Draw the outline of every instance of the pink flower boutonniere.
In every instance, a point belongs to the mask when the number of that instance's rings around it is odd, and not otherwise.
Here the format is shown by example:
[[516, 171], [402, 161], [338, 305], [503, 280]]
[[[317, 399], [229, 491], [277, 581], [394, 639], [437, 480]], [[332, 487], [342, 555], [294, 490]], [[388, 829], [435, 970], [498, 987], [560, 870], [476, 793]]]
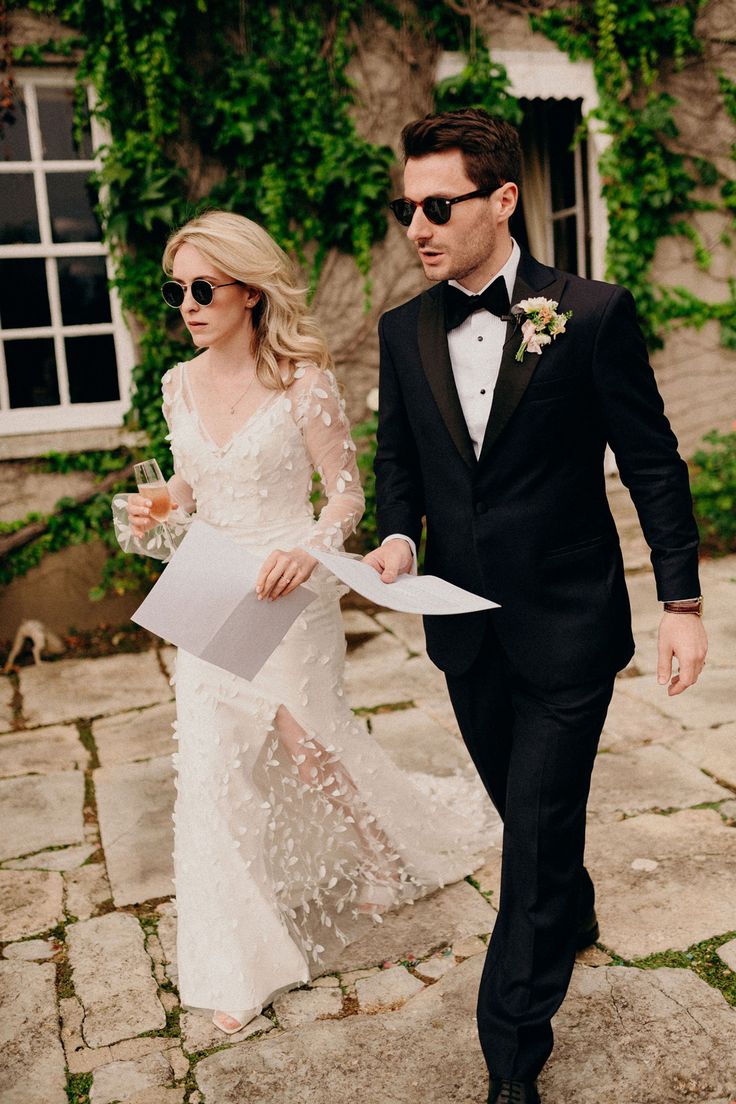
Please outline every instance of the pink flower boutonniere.
[[523, 340], [515, 356], [516, 361], [521, 362], [526, 352], [541, 354], [544, 346], [549, 344], [560, 334], [565, 332], [567, 322], [572, 315], [572, 311], [557, 313], [558, 301], [537, 297], [523, 300], [511, 308], [511, 313], [517, 317], [526, 316], [521, 328]]

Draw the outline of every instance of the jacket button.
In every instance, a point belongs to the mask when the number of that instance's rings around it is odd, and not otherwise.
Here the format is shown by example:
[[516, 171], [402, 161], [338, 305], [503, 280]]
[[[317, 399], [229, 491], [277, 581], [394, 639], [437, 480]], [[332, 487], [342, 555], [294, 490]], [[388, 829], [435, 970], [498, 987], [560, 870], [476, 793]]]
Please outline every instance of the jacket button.
[[482, 501], [477, 501], [475, 504], [475, 512], [478, 514], [482, 514], [486, 512], [488, 508], [486, 503]]

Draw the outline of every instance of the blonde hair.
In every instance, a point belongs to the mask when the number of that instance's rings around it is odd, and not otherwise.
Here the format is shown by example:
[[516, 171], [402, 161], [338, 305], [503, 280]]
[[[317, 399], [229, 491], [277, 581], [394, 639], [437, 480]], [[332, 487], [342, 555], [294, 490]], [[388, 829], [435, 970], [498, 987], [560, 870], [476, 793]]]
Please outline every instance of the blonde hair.
[[216, 267], [233, 279], [261, 293], [253, 313], [256, 374], [263, 385], [272, 389], [286, 389], [292, 381], [298, 360], [308, 360], [324, 370], [332, 369], [332, 360], [324, 337], [314, 318], [307, 313], [305, 289], [297, 287], [295, 267], [290, 259], [262, 227], [241, 215], [214, 209], [188, 222], [169, 237], [163, 256], [163, 269], [170, 276], [172, 272], [174, 256], [184, 243], [191, 244]]

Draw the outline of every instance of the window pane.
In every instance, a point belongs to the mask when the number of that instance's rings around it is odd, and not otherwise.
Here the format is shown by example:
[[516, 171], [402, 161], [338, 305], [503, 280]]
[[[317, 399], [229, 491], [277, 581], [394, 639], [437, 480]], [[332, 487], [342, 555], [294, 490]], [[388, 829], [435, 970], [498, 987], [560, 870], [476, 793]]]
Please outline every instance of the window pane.
[[577, 240], [577, 221], [576, 216], [572, 215], [554, 221], [553, 225], [554, 231], [554, 265], [562, 270], [578, 275]]
[[6, 364], [11, 408], [58, 405], [59, 397], [53, 339], [12, 340], [4, 343]]
[[26, 109], [20, 89], [16, 87], [13, 94], [13, 104], [3, 112], [0, 129], [0, 159], [7, 161], [30, 160], [30, 153]]
[[52, 237], [54, 242], [80, 242], [101, 240], [101, 230], [93, 208], [96, 201], [96, 197], [93, 189], [88, 182], [89, 172], [78, 173], [51, 173], [47, 175], [48, 196], [52, 227]]
[[58, 270], [63, 324], [68, 325], [111, 322], [110, 303], [105, 262], [105, 257], [77, 257], [75, 258], [59, 258], [58, 263]]
[[40, 234], [36, 206], [33, 176], [29, 173], [0, 174], [0, 244], [35, 243], [40, 242]]
[[0, 259], [0, 322], [4, 329], [50, 325], [51, 321], [46, 278], [45, 263], [43, 259]]
[[576, 201], [575, 184], [574, 154], [571, 148], [576, 126], [580, 116], [580, 109], [577, 101], [551, 101], [549, 106], [548, 139], [552, 201], [552, 211], [558, 211], [575, 206]]
[[74, 89], [67, 87], [51, 87], [37, 86], [36, 90], [43, 148], [43, 156], [45, 160], [75, 160], [81, 158], [88, 159], [92, 158], [92, 147], [88, 121], [84, 128], [81, 147], [76, 145], [74, 135]]
[[119, 396], [114, 340], [112, 335], [96, 335], [88, 337], [66, 338], [65, 344], [71, 403], [100, 402], [117, 400]]

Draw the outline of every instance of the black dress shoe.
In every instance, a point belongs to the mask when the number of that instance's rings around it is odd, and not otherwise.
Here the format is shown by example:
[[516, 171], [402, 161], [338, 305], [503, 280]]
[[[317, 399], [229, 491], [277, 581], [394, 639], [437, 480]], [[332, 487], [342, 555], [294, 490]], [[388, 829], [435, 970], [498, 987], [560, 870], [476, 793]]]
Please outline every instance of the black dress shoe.
[[590, 914], [579, 923], [576, 934], [576, 951], [580, 952], [598, 941], [600, 934], [600, 930], [595, 911], [593, 909]]
[[487, 1104], [540, 1104], [540, 1099], [535, 1082], [526, 1082], [491, 1079], [490, 1090]]

